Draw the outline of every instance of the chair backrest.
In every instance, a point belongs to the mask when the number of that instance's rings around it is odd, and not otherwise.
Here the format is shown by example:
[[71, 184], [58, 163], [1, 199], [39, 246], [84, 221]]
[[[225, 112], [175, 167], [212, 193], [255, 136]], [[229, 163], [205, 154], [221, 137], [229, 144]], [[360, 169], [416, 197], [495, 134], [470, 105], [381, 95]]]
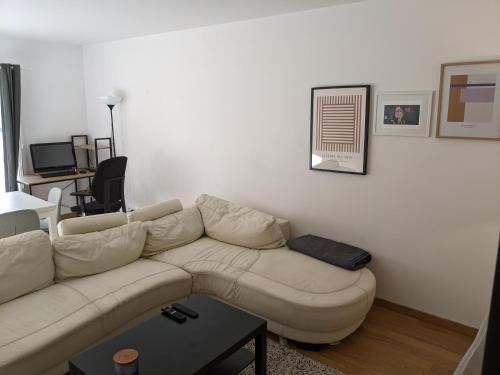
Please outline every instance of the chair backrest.
[[35, 230], [40, 229], [40, 224], [39, 217], [36, 211], [32, 210], [20, 210], [17, 211], [0, 214], [0, 238], [4, 238], [18, 234]]
[[[93, 197], [100, 203], [105, 203], [105, 196], [109, 193], [109, 203], [114, 203], [123, 199], [122, 193], [127, 161], [127, 157], [119, 156], [102, 161], [97, 167], [95, 175], [91, 185], [91, 192]], [[109, 191], [106, 191], [106, 185], [109, 185]]]
[[53, 187], [49, 192], [47, 200], [52, 203], [56, 203], [56, 208], [57, 222], [61, 221], [60, 220], [61, 207], [62, 197], [62, 191], [63, 190], [58, 187]]

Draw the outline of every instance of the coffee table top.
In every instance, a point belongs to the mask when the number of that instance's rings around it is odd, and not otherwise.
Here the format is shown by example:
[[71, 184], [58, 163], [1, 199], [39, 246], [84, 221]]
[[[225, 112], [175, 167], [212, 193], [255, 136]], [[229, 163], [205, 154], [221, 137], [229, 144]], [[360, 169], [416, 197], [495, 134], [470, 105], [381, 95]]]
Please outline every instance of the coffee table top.
[[147, 375], [162, 374], [195, 374], [212, 368], [223, 361], [258, 334], [266, 330], [266, 321], [250, 314], [201, 294], [196, 294], [181, 303], [199, 313], [198, 319], [192, 319], [188, 317], [186, 323], [180, 324], [164, 316], [159, 311], [159, 315], [77, 356], [70, 360], [70, 369], [76, 373], [95, 374], [114, 374], [112, 356], [118, 351], [125, 348], [131, 348], [139, 351], [139, 373]]

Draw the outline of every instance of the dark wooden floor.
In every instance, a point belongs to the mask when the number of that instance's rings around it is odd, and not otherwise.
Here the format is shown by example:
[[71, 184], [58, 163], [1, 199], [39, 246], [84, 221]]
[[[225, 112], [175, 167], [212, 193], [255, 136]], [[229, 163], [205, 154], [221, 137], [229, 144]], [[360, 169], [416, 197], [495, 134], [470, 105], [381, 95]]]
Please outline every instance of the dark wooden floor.
[[464, 334], [456, 332], [380, 306], [374, 305], [360, 329], [336, 346], [325, 346], [318, 352], [299, 350], [293, 342], [289, 344], [305, 355], [351, 375], [411, 375], [415, 374], [436, 375], [447, 375], [452, 374], [461, 358], [472, 342], [473, 338]]

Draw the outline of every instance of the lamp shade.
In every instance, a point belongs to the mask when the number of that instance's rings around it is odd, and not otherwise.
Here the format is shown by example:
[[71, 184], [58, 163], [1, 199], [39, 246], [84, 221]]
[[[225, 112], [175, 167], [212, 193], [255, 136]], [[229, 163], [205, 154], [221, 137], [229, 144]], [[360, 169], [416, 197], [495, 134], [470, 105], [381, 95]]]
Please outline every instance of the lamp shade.
[[99, 98], [102, 103], [107, 105], [111, 105], [113, 106], [121, 102], [122, 98], [117, 96], [113, 96], [109, 95], [110, 96], [102, 96]]

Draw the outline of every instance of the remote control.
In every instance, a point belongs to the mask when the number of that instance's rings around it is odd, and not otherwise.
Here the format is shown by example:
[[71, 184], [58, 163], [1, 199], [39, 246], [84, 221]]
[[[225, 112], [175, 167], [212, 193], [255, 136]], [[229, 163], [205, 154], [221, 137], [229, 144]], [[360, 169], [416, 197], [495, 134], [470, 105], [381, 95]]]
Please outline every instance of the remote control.
[[162, 308], [162, 313], [169, 318], [179, 323], [184, 323], [187, 319], [185, 315], [175, 310], [171, 307], [165, 307], [167, 308]]
[[199, 316], [197, 312], [183, 305], [178, 303], [174, 303], [172, 306], [172, 308], [180, 312], [189, 317], [194, 319], [198, 317]]

